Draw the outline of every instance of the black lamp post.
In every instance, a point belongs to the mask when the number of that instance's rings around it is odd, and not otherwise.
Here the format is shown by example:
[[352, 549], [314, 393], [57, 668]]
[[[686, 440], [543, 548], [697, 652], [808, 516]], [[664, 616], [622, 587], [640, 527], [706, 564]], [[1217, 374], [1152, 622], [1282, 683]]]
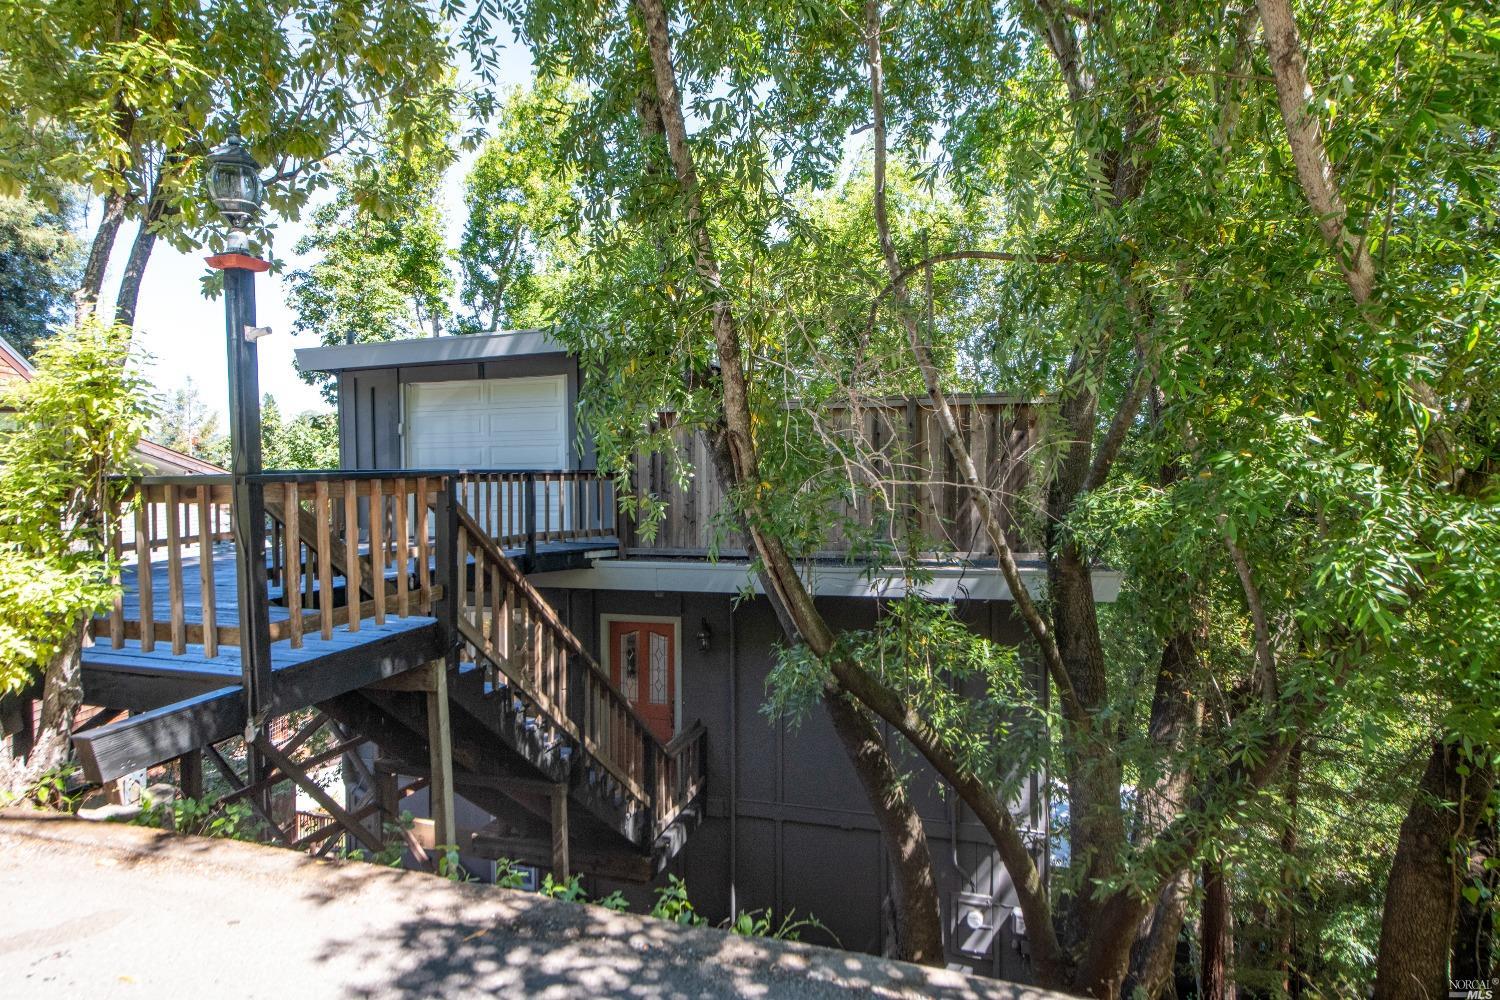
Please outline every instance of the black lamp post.
[[[259, 214], [263, 190], [258, 165], [233, 125], [225, 142], [208, 154], [206, 179], [209, 197], [230, 227], [226, 252], [206, 258], [209, 266], [223, 272], [230, 407], [231, 470], [233, 486], [232, 528], [236, 550], [236, 594], [241, 633], [240, 654], [247, 713], [246, 740], [251, 783], [260, 779], [266, 771], [253, 743], [265, 726], [271, 701], [271, 673], [267, 579], [264, 485], [258, 478], [262, 471], [261, 428], [256, 340], [263, 331], [256, 329], [254, 275], [270, 268], [269, 263], [250, 254], [245, 229]], [[260, 801], [269, 816], [269, 792]]]

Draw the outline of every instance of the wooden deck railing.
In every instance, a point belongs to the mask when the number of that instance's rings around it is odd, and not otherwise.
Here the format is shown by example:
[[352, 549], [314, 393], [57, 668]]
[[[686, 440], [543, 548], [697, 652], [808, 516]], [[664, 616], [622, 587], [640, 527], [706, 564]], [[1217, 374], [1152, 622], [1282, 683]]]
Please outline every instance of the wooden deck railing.
[[460, 568], [472, 562], [472, 584], [463, 588], [457, 599], [458, 631], [468, 645], [506, 678], [514, 692], [582, 748], [652, 818], [651, 840], [701, 791], [704, 772], [703, 733], [699, 725], [664, 747], [605, 672], [465, 505], [457, 505], [456, 556]]
[[[357, 632], [362, 618], [429, 614], [432, 603], [429, 493], [446, 485], [445, 477], [394, 473], [321, 472], [267, 474], [257, 478], [264, 490], [268, 524], [266, 558], [272, 588], [263, 598], [271, 610], [270, 637], [299, 647], [308, 631], [329, 639], [336, 624]], [[182, 655], [189, 643], [203, 645], [206, 656], [216, 656], [221, 646], [239, 646], [242, 616], [235, 606], [231, 533], [232, 485], [228, 475], [141, 478], [125, 496], [112, 534], [117, 568], [133, 575], [134, 587], [124, 589], [106, 618], [95, 622], [94, 637], [120, 649], [127, 639], [139, 639], [143, 652], [153, 652], [158, 642], [169, 642], [173, 655]]]
[[[520, 473], [342, 472], [265, 473], [252, 479], [263, 494], [268, 526], [265, 559], [270, 581], [259, 610], [270, 616], [270, 639], [301, 647], [308, 632], [329, 640], [336, 628], [356, 633], [364, 622], [420, 615], [440, 616], [472, 654], [503, 674], [513, 693], [560, 738], [567, 739], [642, 811], [654, 840], [702, 790], [705, 761], [701, 726], [664, 746], [505, 551], [545, 542], [607, 538], [614, 528], [614, 487], [591, 472]], [[143, 652], [169, 641], [174, 656], [199, 642], [208, 656], [239, 643], [240, 620], [249, 621], [249, 610], [235, 608], [233, 550], [226, 544], [233, 490], [228, 476], [157, 477], [136, 481], [122, 509], [125, 524], [113, 533], [118, 567], [133, 574], [135, 584], [94, 627], [94, 638], [121, 649], [128, 639], [139, 639]]]
[[707, 751], [707, 729], [699, 720], [663, 747], [655, 778], [655, 822], [657, 832], [667, 829], [702, 790], [706, 773]]
[[[230, 486], [228, 477], [173, 477], [141, 481], [127, 491], [112, 522], [111, 543], [118, 567], [132, 558], [140, 568], [135, 593], [117, 595], [107, 621], [95, 630], [96, 637], [107, 633], [112, 645], [119, 649], [127, 638], [139, 639], [143, 651], [152, 651], [158, 641], [169, 641], [175, 655], [183, 652], [188, 642], [203, 643], [213, 656], [220, 641], [238, 644], [238, 627], [220, 628], [216, 621], [214, 564], [212, 554], [216, 545], [230, 540]], [[168, 619], [159, 622], [156, 610], [157, 588], [163, 584], [167, 599]], [[162, 561], [166, 567], [165, 581], [156, 580], [152, 571]], [[210, 558], [196, 560], [190, 576], [184, 561], [206, 552]]]
[[[430, 511], [432, 496], [453, 484], [459, 500], [503, 547], [533, 551], [538, 542], [614, 539], [614, 484], [592, 471], [355, 471], [267, 472], [255, 478], [263, 490], [267, 519], [268, 602], [273, 606], [270, 639], [301, 646], [303, 634], [316, 631], [327, 640], [337, 625], [357, 632], [363, 619], [431, 613], [433, 597], [433, 526]], [[234, 607], [233, 595], [218, 592], [235, 586], [230, 561], [232, 489], [230, 476], [146, 477], [135, 481], [123, 500], [111, 541], [120, 567], [134, 566], [135, 585], [95, 627], [94, 635], [120, 649], [127, 639], [139, 639], [144, 652], [168, 641], [175, 656], [191, 644], [202, 644], [208, 656], [240, 642], [239, 618], [219, 622], [222, 610]]]
[[534, 548], [538, 542], [614, 539], [616, 527], [616, 501], [613, 481], [591, 470], [535, 471], [467, 470], [455, 474], [456, 496], [482, 528], [504, 548]]
[[388, 615], [398, 618], [430, 613], [434, 596], [430, 505], [435, 492], [447, 487], [446, 477], [398, 473], [360, 474], [270, 474], [263, 477], [266, 509], [273, 526], [269, 550], [289, 624], [278, 633], [273, 624], [273, 640], [284, 634], [295, 648], [302, 644], [302, 634], [316, 630], [328, 640], [336, 623], [358, 633], [361, 621], [372, 616], [377, 624], [384, 624]]

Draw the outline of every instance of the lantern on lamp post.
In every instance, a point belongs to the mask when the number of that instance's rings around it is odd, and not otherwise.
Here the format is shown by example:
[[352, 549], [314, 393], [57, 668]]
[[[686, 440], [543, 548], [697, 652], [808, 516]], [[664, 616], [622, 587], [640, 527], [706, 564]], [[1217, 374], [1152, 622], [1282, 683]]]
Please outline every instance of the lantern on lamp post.
[[259, 174], [260, 166], [250, 153], [236, 125], [231, 125], [226, 141], [207, 155], [206, 185], [212, 202], [231, 227], [228, 243], [230, 249], [245, 252], [249, 247], [243, 228], [259, 216], [264, 190]]
[[[233, 123], [225, 142], [208, 154], [205, 179], [208, 196], [229, 227], [225, 252], [207, 257], [209, 266], [222, 272], [225, 304], [233, 497], [231, 516], [236, 562], [236, 595], [241, 625], [240, 653], [247, 721], [245, 733], [251, 784], [266, 774], [264, 760], [253, 744], [263, 733], [271, 700], [271, 677], [264, 485], [259, 478], [262, 468], [257, 339], [267, 331], [256, 328], [254, 275], [269, 269], [269, 263], [251, 254], [245, 229], [259, 216], [264, 191], [259, 166]], [[265, 789], [261, 804], [269, 816], [269, 789]]]

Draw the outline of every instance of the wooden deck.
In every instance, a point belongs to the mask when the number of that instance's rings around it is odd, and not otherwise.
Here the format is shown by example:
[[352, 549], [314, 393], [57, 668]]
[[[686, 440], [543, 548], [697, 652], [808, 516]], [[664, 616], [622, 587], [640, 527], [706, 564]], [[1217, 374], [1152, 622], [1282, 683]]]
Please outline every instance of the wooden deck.
[[[222, 531], [235, 498], [221, 477], [163, 477], [139, 481], [114, 539], [122, 597], [94, 626], [81, 658], [84, 704], [102, 710], [72, 736], [85, 779], [100, 783], [171, 761], [201, 777], [203, 762], [212, 762], [232, 789], [226, 797], [248, 800], [274, 837], [290, 846], [326, 851], [346, 833], [371, 851], [381, 849], [382, 824], [398, 815], [390, 799], [346, 810], [311, 778], [311, 771], [343, 757], [347, 766], [365, 767], [351, 749], [369, 743], [427, 783], [448, 811], [436, 824], [453, 833], [452, 788], [494, 788], [524, 811], [552, 815], [551, 847], [567, 869], [567, 799], [583, 807], [575, 828], [601, 834], [603, 855], [649, 878], [703, 813], [706, 732], [661, 744], [590, 654], [525, 577], [529, 571], [576, 568], [600, 553], [618, 552], [611, 489], [591, 473], [450, 473], [414, 470], [371, 473], [275, 473], [251, 479], [266, 499], [265, 584], [238, 596], [237, 552]], [[303, 788], [337, 822], [306, 834], [273, 816], [272, 787], [288, 780]], [[248, 690], [240, 638], [268, 626], [270, 644], [251, 654], [258, 668]], [[243, 775], [216, 745], [244, 735], [249, 753]], [[334, 739], [308, 743], [325, 726]]]
[[[83, 681], [88, 705], [137, 713], [128, 725], [82, 733], [74, 739], [87, 777], [102, 780], [175, 756], [169, 750], [225, 740], [245, 728], [239, 646], [222, 643], [210, 654], [201, 641], [187, 642], [179, 653], [167, 639], [173, 616], [170, 575], [180, 574], [179, 619], [188, 635], [199, 633], [205, 620], [216, 622], [222, 634], [234, 632], [242, 622], [235, 594], [235, 558], [230, 543], [213, 544], [209, 573], [203, 574], [197, 555], [184, 555], [173, 565], [154, 562], [150, 568], [152, 618], [160, 635], [151, 649], [144, 649], [137, 628], [126, 628], [126, 637], [117, 646], [102, 626], [97, 639], [82, 651]], [[342, 618], [326, 639], [313, 630], [295, 647], [285, 631], [292, 618], [282, 586], [268, 587], [268, 614], [276, 639], [271, 646], [274, 713], [281, 714], [369, 685], [443, 656], [436, 620], [432, 615], [363, 616], [354, 630]], [[505, 551], [514, 560], [530, 558], [543, 569], [578, 567], [589, 554], [610, 549], [607, 540], [539, 542], [530, 554], [522, 546]], [[121, 612], [131, 624], [144, 620], [139, 565], [123, 567]], [[341, 605], [348, 581], [340, 574], [330, 578]], [[136, 729], [145, 734], [115, 741], [121, 729]], [[383, 575], [393, 585], [398, 572], [391, 567]], [[476, 560], [471, 553], [465, 558], [471, 574]], [[178, 717], [190, 723], [174, 732]], [[314, 598], [322, 580], [311, 581]]]

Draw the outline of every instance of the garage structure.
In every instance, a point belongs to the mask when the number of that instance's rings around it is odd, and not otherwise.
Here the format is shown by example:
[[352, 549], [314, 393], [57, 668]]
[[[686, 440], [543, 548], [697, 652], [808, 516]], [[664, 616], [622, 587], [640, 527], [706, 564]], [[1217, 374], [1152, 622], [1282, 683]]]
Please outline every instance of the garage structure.
[[489, 335], [427, 338], [379, 343], [298, 349], [297, 363], [300, 370], [326, 372], [335, 380], [340, 421], [340, 465], [347, 469], [386, 470], [404, 468], [478, 469], [576, 469], [593, 467], [593, 448], [585, 441], [580, 443], [575, 413], [580, 381], [578, 363], [546, 331], [528, 330]]

